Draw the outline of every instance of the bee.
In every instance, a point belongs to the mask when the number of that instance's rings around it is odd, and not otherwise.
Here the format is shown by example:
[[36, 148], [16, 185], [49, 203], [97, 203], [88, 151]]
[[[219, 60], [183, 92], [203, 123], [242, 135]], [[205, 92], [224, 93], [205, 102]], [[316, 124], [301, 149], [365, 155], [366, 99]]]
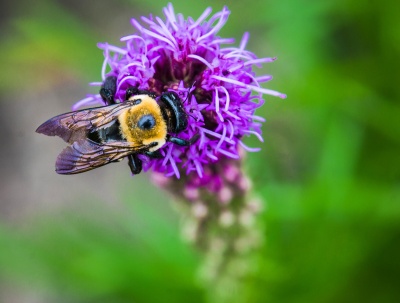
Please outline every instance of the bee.
[[142, 160], [137, 156], [142, 154], [152, 158], [162, 158], [161, 149], [168, 141], [180, 146], [189, 146], [199, 139], [198, 134], [187, 140], [171, 135], [178, 134], [186, 129], [188, 125], [188, 116], [183, 107], [182, 101], [175, 92], [164, 92], [158, 99], [154, 93], [133, 87], [127, 88], [124, 102], [118, 103], [114, 100], [117, 78], [109, 75], [104, 82], [100, 90], [100, 95], [107, 105], [103, 106], [75, 111], [56, 116], [46, 121], [37, 128], [36, 132], [50, 136], [59, 136], [70, 145], [59, 154], [56, 161], [56, 172], [60, 174], [75, 174], [85, 172], [121, 160], [126, 157], [132, 174], [139, 174], [142, 169]]

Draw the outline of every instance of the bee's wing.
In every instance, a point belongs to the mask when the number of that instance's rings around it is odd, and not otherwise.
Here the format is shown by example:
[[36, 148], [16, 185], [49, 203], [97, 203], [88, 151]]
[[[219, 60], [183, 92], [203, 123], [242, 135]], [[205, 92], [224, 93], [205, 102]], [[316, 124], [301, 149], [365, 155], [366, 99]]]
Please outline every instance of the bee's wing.
[[65, 141], [69, 143], [86, 138], [88, 132], [95, 129], [103, 127], [118, 118], [119, 114], [124, 110], [132, 106], [131, 102], [124, 102], [107, 106], [93, 108], [76, 111], [63, 114], [54, 117], [45, 122], [37, 128], [36, 132], [51, 136], [59, 136]]
[[87, 139], [82, 139], [72, 143], [72, 144], [64, 149], [59, 155], [56, 161], [56, 172], [60, 174], [75, 174], [87, 171], [107, 164], [127, 156], [132, 153], [141, 151], [145, 146], [131, 146], [128, 142], [120, 141], [111, 142], [107, 144], [99, 144]]

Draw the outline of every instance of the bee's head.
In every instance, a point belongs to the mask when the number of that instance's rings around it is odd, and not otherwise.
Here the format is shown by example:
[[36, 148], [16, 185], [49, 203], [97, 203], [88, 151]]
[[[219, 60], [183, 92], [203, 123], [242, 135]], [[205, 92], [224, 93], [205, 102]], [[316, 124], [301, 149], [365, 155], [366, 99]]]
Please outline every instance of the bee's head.
[[188, 124], [187, 115], [183, 107], [182, 102], [178, 95], [173, 92], [166, 92], [161, 95], [160, 100], [162, 102], [160, 105], [164, 118], [167, 124], [167, 128], [169, 133], [178, 133], [186, 129]]

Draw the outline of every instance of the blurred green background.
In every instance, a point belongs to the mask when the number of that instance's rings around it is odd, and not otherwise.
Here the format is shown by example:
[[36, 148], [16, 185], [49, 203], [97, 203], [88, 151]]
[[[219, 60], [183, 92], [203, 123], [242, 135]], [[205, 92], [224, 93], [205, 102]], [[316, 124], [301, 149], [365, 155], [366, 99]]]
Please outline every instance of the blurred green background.
[[[264, 245], [255, 257], [257, 270], [245, 279], [239, 289], [226, 289], [235, 294], [235, 302], [400, 302], [400, 114], [398, 81], [400, 77], [400, 1], [305, 1], [207, 1], [190, 2], [174, 0], [175, 11], [197, 18], [208, 5], [216, 12], [226, 4], [232, 12], [229, 21], [219, 34], [239, 40], [245, 30], [251, 34], [248, 48], [261, 57], [277, 56], [278, 60], [258, 72], [275, 76], [267, 87], [286, 93], [288, 99], [269, 98], [258, 114], [265, 117], [263, 152], [247, 155], [247, 170], [254, 181], [254, 189], [264, 200], [265, 210], [259, 218], [264, 226]], [[212, 287], [203, 285], [197, 272], [203, 257], [181, 239], [180, 217], [171, 206], [172, 201], [152, 185], [145, 174], [131, 178], [126, 163], [115, 164], [71, 178], [54, 174], [54, 160], [64, 145], [63, 141], [34, 134], [36, 127], [50, 117], [69, 110], [73, 103], [96, 91], [86, 83], [100, 80], [102, 54], [95, 44], [104, 41], [118, 45], [120, 37], [132, 33], [130, 18], [149, 14], [160, 15], [167, 1], [36, 1], [35, 5], [27, 0], [3, 3], [0, 12], [0, 59], [1, 170], [0, 235], [0, 302], [216, 302]]]

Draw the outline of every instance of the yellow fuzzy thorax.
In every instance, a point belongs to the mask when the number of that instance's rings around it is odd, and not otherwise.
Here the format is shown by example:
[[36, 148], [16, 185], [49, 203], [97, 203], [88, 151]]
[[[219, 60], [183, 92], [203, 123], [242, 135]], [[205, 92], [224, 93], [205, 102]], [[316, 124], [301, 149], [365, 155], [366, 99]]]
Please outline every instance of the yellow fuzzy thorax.
[[[120, 130], [123, 137], [135, 147], [147, 146], [154, 142], [158, 142], [158, 145], [150, 149], [150, 151], [155, 151], [164, 145], [166, 141], [167, 127], [165, 120], [163, 118], [160, 107], [154, 99], [147, 95], [137, 95], [130, 98], [130, 100], [135, 100], [142, 99], [141, 103], [133, 106], [124, 111], [118, 118], [120, 125]], [[137, 126], [140, 118], [145, 115], [152, 115], [155, 120], [155, 125], [152, 129], [146, 130], [141, 129]]]

